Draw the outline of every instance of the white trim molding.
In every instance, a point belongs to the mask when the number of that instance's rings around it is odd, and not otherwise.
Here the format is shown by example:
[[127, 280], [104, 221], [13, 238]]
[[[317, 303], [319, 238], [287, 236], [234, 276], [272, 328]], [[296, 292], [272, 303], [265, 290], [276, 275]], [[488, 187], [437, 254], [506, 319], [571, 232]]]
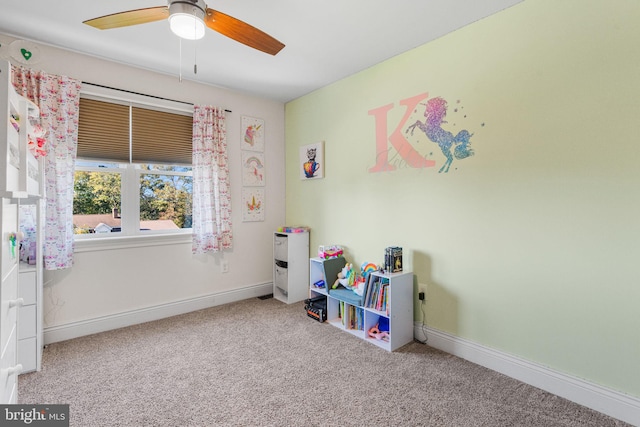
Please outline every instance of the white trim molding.
[[109, 250], [114, 250], [143, 247], [166, 245], [185, 244], [191, 245], [192, 241], [192, 231], [187, 229], [171, 233], [164, 232], [160, 234], [153, 234], [153, 233], [130, 236], [111, 236], [103, 237], [95, 234], [89, 235], [76, 235], [74, 243], [74, 253], [85, 252]]
[[134, 325], [178, 315], [190, 312], [220, 305], [242, 300], [271, 294], [273, 290], [273, 282], [266, 283], [249, 286], [240, 289], [198, 297], [116, 314], [45, 328], [43, 332], [45, 345], [66, 340]]
[[597, 411], [636, 426], [640, 426], [640, 399], [548, 368], [544, 366], [492, 349], [442, 331], [425, 326], [417, 320], [414, 324], [414, 337], [423, 343], [427, 339], [427, 345], [490, 369]]

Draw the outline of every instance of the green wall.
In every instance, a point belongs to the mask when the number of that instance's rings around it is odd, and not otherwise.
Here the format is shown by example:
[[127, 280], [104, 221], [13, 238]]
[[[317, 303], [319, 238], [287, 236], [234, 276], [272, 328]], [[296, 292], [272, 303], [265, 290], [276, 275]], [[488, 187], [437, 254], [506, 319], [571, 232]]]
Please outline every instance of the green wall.
[[[640, 268], [640, 141], [638, 126], [640, 112], [640, 2], [633, 0], [530, 0], [286, 104], [286, 223], [311, 226], [312, 253], [319, 244], [343, 244], [350, 262], [382, 262], [384, 247], [397, 244], [405, 249], [405, 267], [414, 271], [419, 285], [427, 288], [427, 322], [428, 326], [640, 398]], [[391, 147], [388, 162], [398, 166], [393, 172], [369, 173], [376, 162], [376, 119], [369, 111], [393, 103], [386, 117], [389, 135], [399, 124], [401, 132], [423, 116], [425, 106], [420, 104], [406, 121], [401, 101], [423, 93], [448, 101], [447, 122], [441, 126], [455, 134], [464, 128], [472, 133], [473, 156], [453, 162], [448, 173], [437, 173], [445, 159], [438, 146], [417, 129], [408, 142], [422, 157], [435, 161], [435, 167], [413, 168]], [[299, 147], [320, 141], [325, 143], [325, 178], [314, 180], [300, 180]], [[415, 320], [422, 319], [416, 301]]]

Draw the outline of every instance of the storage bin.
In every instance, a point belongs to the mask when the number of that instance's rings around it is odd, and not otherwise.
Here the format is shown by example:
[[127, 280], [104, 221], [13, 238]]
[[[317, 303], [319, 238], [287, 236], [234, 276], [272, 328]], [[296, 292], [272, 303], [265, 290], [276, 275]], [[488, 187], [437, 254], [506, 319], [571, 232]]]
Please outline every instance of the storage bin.
[[274, 241], [274, 258], [277, 260], [288, 261], [288, 239], [287, 235], [281, 234], [275, 234]]
[[276, 261], [275, 270], [275, 287], [286, 296], [288, 293], [288, 269], [277, 262]]

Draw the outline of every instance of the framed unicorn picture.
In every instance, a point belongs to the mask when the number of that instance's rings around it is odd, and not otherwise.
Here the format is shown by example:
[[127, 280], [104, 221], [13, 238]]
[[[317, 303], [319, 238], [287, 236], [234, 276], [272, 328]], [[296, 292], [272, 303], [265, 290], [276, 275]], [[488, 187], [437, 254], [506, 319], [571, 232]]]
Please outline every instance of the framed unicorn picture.
[[264, 140], [264, 120], [246, 116], [241, 116], [241, 149], [253, 151], [264, 152], [265, 141]]
[[301, 180], [320, 179], [324, 177], [324, 141], [300, 147], [300, 161], [299, 166]]
[[243, 222], [264, 221], [265, 215], [265, 208], [264, 204], [265, 192], [265, 188], [253, 187], [242, 187], [242, 204], [243, 208], [242, 217]]
[[242, 171], [243, 169], [242, 182], [243, 186], [265, 186], [264, 153], [248, 151], [242, 151]]

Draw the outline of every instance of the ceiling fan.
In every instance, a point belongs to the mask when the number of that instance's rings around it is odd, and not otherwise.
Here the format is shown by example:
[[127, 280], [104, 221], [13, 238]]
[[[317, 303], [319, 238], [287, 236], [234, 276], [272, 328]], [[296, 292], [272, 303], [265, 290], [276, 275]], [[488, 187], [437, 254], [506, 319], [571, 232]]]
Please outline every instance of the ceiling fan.
[[112, 14], [84, 21], [83, 23], [102, 30], [135, 25], [169, 19], [171, 30], [177, 35], [182, 38], [194, 40], [203, 37], [205, 32], [205, 26], [234, 40], [253, 48], [275, 56], [285, 45], [271, 36], [252, 26], [240, 20], [210, 8], [201, 0], [168, 0], [168, 6], [160, 6], [126, 11]]

